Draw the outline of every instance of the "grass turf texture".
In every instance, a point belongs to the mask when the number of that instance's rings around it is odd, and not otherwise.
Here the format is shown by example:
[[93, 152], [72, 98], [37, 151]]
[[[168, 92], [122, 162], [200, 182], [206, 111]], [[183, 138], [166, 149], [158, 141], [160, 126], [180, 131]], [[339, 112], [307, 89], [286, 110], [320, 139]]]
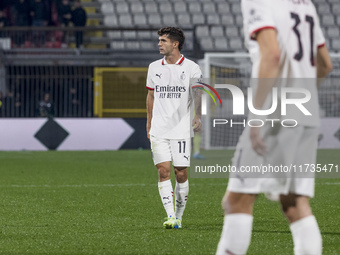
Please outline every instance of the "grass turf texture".
[[[0, 170], [0, 205], [1, 209], [0, 220], [1, 229], [0, 240], [0, 254], [215, 254], [222, 227], [223, 217], [221, 206], [221, 199], [224, 194], [227, 181], [223, 179], [190, 179], [190, 192], [181, 230], [166, 230], [162, 228], [162, 220], [166, 216], [158, 194], [156, 170], [152, 163], [150, 151], [107, 151], [105, 152], [0, 152], [1, 165]], [[293, 254], [293, 245], [288, 226], [280, 211], [278, 204], [267, 200], [261, 195], [255, 204], [252, 241], [248, 254]], [[325, 255], [340, 254], [340, 201], [339, 197], [340, 179], [316, 179], [316, 196], [311, 202], [315, 214], [322, 232]], [[340, 165], [339, 150], [321, 150], [318, 154], [318, 163], [336, 163]], [[220, 152], [204, 152], [205, 157]], [[231, 158], [233, 152], [229, 151], [226, 157]]]

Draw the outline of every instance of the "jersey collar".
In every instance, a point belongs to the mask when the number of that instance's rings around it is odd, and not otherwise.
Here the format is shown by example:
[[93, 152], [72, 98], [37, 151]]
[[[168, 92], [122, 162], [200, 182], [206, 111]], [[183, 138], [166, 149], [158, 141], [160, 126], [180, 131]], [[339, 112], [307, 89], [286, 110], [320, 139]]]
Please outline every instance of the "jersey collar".
[[[174, 64], [179, 65], [184, 61], [185, 58], [183, 54], [180, 59]], [[168, 64], [165, 59], [165, 56], [162, 60], [162, 65], [167, 65]]]

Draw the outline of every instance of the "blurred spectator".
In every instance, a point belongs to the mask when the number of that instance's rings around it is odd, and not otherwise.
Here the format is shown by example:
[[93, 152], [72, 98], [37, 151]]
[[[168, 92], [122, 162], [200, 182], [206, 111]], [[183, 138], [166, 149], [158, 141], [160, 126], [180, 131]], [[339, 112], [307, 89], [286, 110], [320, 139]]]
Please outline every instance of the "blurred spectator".
[[[62, 24], [60, 25], [67, 28], [71, 19], [71, 7], [69, 1], [70, 0], [61, 0], [61, 3], [58, 4], [58, 18], [59, 22], [57, 22]], [[61, 40], [63, 43], [63, 47], [67, 47], [68, 37], [67, 39], [68, 32], [64, 31], [62, 34], [62, 36]]]
[[79, 116], [79, 112], [80, 104], [79, 95], [77, 89], [75, 87], [71, 87], [70, 89], [69, 102], [69, 111], [68, 116], [71, 117], [75, 117]]
[[47, 9], [45, 3], [41, 0], [34, 0], [34, 1], [31, 6], [31, 10], [30, 14], [32, 17], [32, 25], [40, 27], [48, 25], [47, 24]]
[[54, 106], [50, 98], [50, 94], [49, 93], [45, 93], [44, 95], [44, 99], [40, 101], [39, 105], [39, 109], [38, 109], [40, 118], [41, 117], [53, 117], [54, 115]]
[[46, 16], [47, 22], [48, 27], [49, 26], [52, 26], [57, 25], [53, 22], [52, 17], [52, 8], [54, 0], [43, 0], [44, 4], [45, 2], [45, 6], [47, 10]]
[[14, 94], [11, 90], [7, 89], [6, 92], [6, 94], [3, 102], [3, 110], [2, 115], [5, 117], [14, 117], [13, 115], [13, 111], [10, 109], [13, 109], [14, 103]]
[[0, 10], [0, 28], [5, 27], [9, 25], [9, 22], [6, 16], [5, 15], [4, 11], [2, 10]]
[[[0, 10], [0, 28], [2, 28], [8, 26], [9, 24], [7, 17], [5, 16], [5, 12], [2, 10]], [[7, 37], [7, 33], [4, 31], [0, 31], [0, 37]]]
[[29, 0], [17, 0], [16, 5], [15, 4], [17, 14], [16, 25], [19, 26], [29, 26], [30, 24], [29, 10], [30, 10]]
[[0, 91], [0, 117], [3, 117], [2, 111], [3, 113], [4, 100], [2, 91]]
[[[74, 9], [72, 12], [72, 21], [75, 27], [84, 27], [86, 24], [87, 20], [87, 16], [85, 11], [81, 5], [80, 0], [75, 0], [74, 3]], [[75, 32], [76, 46], [77, 48], [81, 47], [83, 43], [83, 31], [77, 31]]]
[[8, 18], [7, 20], [8, 26], [10, 23], [10, 18], [9, 20], [10, 14], [10, 7], [11, 5], [13, 0], [0, 0], [0, 11], [2, 11], [4, 16]]
[[15, 102], [14, 107], [15, 105], [14, 114], [15, 114], [14, 117], [24, 117], [24, 115], [22, 109], [23, 109], [22, 107], [23, 103], [22, 105], [21, 94], [19, 93], [18, 92], [15, 96]]
[[61, 4], [59, 5], [58, 12], [60, 21], [62, 25], [63, 26], [67, 27], [68, 26], [71, 19], [71, 7], [69, 1], [70, 0], [62, 0]]
[[[41, 27], [46, 26], [47, 24], [47, 9], [45, 3], [40, 0], [33, 0], [35, 1], [31, 3], [31, 10], [30, 14], [32, 18], [32, 26]], [[45, 44], [45, 32], [34, 32], [33, 35], [33, 39], [36, 46], [41, 46]]]
[[[25, 27], [30, 25], [30, 16], [29, 11], [30, 9], [29, 0], [17, 0], [15, 7], [16, 9], [17, 16], [15, 25], [17, 26], [21, 26]], [[15, 37], [14, 42], [19, 46], [23, 45], [25, 41], [25, 32], [21, 31], [18, 31]]]

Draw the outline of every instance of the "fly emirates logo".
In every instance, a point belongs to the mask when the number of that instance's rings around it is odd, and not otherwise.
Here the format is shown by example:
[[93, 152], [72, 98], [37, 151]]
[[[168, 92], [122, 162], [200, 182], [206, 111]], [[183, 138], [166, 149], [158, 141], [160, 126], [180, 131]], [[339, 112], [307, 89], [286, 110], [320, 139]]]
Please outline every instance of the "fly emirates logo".
[[159, 92], [159, 98], [181, 98], [181, 94], [187, 91], [185, 86], [173, 86], [169, 85], [165, 86], [156, 85], [155, 88], [155, 90], [158, 94]]

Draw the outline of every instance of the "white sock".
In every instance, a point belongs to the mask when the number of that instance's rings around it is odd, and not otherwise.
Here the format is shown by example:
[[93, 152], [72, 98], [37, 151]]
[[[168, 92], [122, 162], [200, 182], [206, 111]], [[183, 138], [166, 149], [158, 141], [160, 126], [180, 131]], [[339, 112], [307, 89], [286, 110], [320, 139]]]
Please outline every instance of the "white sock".
[[322, 239], [320, 231], [316, 220], [314, 216], [315, 215], [311, 215], [303, 218], [297, 221], [290, 224], [290, 229], [293, 237], [294, 247], [294, 255], [322, 255]]
[[175, 206], [175, 214], [178, 219], [182, 220], [182, 216], [187, 202], [187, 198], [189, 191], [189, 184], [187, 179], [184, 183], [178, 183], [176, 180], [175, 193], [175, 201], [176, 199]]
[[219, 242], [217, 250], [216, 255], [245, 255], [248, 249], [250, 242], [251, 238], [253, 217], [252, 215], [241, 213], [236, 213], [234, 214], [229, 214], [224, 217], [224, 223], [220, 241]]
[[171, 182], [171, 180], [166, 180], [168, 181], [158, 182], [158, 187], [160, 196], [164, 207], [166, 211], [168, 217], [175, 217], [174, 207], [173, 202], [173, 190]]

